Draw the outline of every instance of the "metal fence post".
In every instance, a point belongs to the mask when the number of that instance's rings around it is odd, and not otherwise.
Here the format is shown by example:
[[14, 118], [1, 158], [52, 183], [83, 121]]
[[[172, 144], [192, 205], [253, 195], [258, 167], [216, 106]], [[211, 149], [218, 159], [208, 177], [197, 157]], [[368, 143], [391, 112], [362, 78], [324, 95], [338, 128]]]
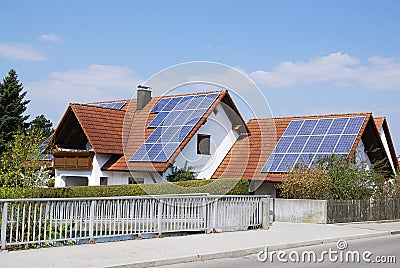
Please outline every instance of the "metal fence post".
[[218, 199], [219, 201], [218, 197], [213, 203], [214, 208], [213, 211], [213, 218], [212, 231], [214, 231], [215, 232], [217, 228], [217, 217], [218, 203]]
[[91, 201], [90, 212], [90, 219], [89, 228], [89, 239], [92, 243], [94, 239], [94, 225], [95, 211], [96, 201], [94, 200]]
[[6, 242], [7, 232], [6, 234], [7, 229], [7, 225], [8, 207], [8, 202], [4, 202], [3, 205], [2, 214], [1, 231], [1, 250], [5, 250], [6, 248]]
[[269, 229], [270, 213], [270, 198], [268, 197], [261, 199], [262, 205], [262, 229]]
[[163, 205], [161, 200], [158, 200], [158, 205], [157, 209], [158, 217], [158, 235], [161, 236], [162, 232], [162, 205]]

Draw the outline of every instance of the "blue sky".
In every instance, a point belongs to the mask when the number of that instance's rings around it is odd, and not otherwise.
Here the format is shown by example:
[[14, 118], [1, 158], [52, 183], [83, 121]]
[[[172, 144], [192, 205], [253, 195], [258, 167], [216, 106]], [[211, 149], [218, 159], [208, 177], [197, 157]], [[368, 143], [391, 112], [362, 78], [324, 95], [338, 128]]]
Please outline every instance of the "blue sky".
[[31, 100], [28, 111], [32, 118], [43, 113], [57, 125], [69, 102], [82, 102], [130, 98], [134, 93], [137, 84], [159, 71], [172, 65], [190, 61], [208, 61], [217, 62], [238, 68], [256, 82], [267, 99], [274, 116], [300, 115], [357, 112], [372, 112], [374, 116], [386, 116], [397, 151], [400, 151], [400, 102], [400, 1], [394, 1], [195, 1], [39, 1], [15, 1], [2, 2], [2, 28], [0, 36], [0, 75], [4, 78], [11, 67], [16, 70]]

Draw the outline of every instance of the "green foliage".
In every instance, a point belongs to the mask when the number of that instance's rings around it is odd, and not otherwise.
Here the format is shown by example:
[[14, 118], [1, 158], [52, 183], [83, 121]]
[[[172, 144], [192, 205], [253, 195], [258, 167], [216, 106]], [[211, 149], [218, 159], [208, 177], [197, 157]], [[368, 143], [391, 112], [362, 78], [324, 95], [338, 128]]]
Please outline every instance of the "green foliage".
[[380, 172], [378, 168], [374, 166], [369, 170], [362, 164], [349, 163], [346, 158], [338, 158], [335, 154], [327, 158], [321, 159], [317, 165], [310, 168], [306, 168], [298, 167], [284, 176], [284, 181], [278, 187], [281, 191], [282, 196], [288, 198], [332, 199], [330, 200], [343, 199], [368, 199], [372, 197], [378, 197], [381, 192], [384, 181], [384, 174]]
[[277, 187], [281, 192], [281, 196], [286, 198], [297, 199], [326, 199], [330, 197], [328, 196], [329, 190], [329, 178], [327, 174], [320, 169], [314, 166], [310, 167], [311, 168], [299, 166], [289, 173], [285, 175], [284, 180], [282, 184], [277, 185]]
[[197, 176], [197, 173], [193, 171], [193, 167], [188, 166], [190, 167], [179, 168], [174, 165], [171, 168], [171, 174], [167, 175], [167, 180], [170, 182], [174, 182], [191, 180], [195, 180]]
[[170, 194], [201, 193], [207, 193], [215, 195], [247, 195], [249, 194], [248, 190], [249, 184], [246, 179], [219, 179], [215, 180], [197, 180], [168, 183], [147, 184], [96, 186], [83, 186], [56, 188], [22, 188], [0, 187], [0, 199], [21, 198], [62, 198], [85, 197], [99, 197], [122, 196], [134, 196], [147, 195]]
[[51, 136], [54, 131], [52, 122], [49, 120], [42, 114], [42, 115], [35, 117], [29, 124], [28, 133], [32, 131], [39, 130], [40, 130], [43, 132], [43, 136], [47, 138], [47, 137]]
[[17, 130], [25, 130], [27, 126], [26, 121], [29, 116], [24, 116], [23, 113], [25, 112], [27, 104], [31, 101], [27, 100], [24, 100], [27, 92], [23, 92], [23, 85], [19, 82], [17, 74], [14, 70], [10, 70], [7, 77], [3, 81], [0, 85], [0, 154], [5, 150], [8, 143], [12, 140], [14, 132]]
[[41, 162], [39, 147], [44, 138], [41, 130], [34, 129], [27, 135], [20, 131], [13, 135], [13, 140], [8, 143], [6, 149], [2, 154], [0, 160], [0, 186], [11, 187], [38, 187], [43, 186], [44, 181], [49, 177], [46, 169]]

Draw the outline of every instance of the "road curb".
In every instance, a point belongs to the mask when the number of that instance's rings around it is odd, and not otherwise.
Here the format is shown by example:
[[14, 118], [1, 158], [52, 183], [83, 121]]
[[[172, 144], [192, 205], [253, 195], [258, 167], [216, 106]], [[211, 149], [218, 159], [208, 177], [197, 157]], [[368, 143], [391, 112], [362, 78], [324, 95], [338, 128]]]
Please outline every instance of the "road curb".
[[[376, 233], [339, 237], [334, 238], [303, 241], [283, 244], [269, 245], [258, 247], [226, 251], [194, 255], [148, 261], [136, 262], [134, 263], [109, 266], [107, 267], [111, 268], [144, 268], [167, 265], [208, 260], [226, 258], [232, 258], [241, 257], [253, 254], [255, 254], [268, 248], [268, 250], [281, 250], [305, 246], [309, 246], [328, 243], [335, 242], [341, 239], [348, 241], [360, 239], [377, 237], [386, 236], [394, 234], [393, 232], [389, 231], [381, 231]], [[400, 230], [398, 233], [400, 234]]]

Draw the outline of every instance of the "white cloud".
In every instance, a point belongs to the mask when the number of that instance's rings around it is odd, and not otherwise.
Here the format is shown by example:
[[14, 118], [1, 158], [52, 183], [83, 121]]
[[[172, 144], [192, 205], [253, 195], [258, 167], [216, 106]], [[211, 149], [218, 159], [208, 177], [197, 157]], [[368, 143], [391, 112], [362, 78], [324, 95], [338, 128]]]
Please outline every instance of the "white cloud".
[[40, 41], [52, 42], [56, 43], [61, 41], [62, 39], [61, 37], [53, 33], [48, 33], [50, 34], [42, 34], [39, 38]]
[[336, 86], [340, 87], [349, 86], [356, 86], [373, 89], [400, 89], [400, 64], [395, 62], [394, 59], [381, 57], [370, 57], [367, 63], [363, 64], [360, 60], [347, 54], [338, 53], [332, 53], [327, 56], [312, 59], [306, 62], [294, 62], [290, 61], [281, 63], [271, 71], [266, 71], [260, 70], [250, 73], [250, 77], [259, 83], [271, 87], [291, 87], [300, 84], [314, 84], [324, 82], [332, 83]]
[[27, 83], [25, 87], [28, 91], [29, 97], [33, 100], [37, 99], [40, 100], [59, 101], [72, 102], [82, 102], [130, 98], [135, 93], [137, 84], [142, 81], [139, 77], [135, 75], [134, 71], [126, 67], [103, 65], [92, 65], [84, 69], [72, 70], [65, 72], [55, 72], [50, 74], [51, 79]]
[[44, 55], [40, 53], [37, 49], [28, 44], [18, 43], [9, 44], [5, 43], [0, 43], [0, 58], [3, 58], [19, 60], [38, 61], [42, 61], [46, 59]]

